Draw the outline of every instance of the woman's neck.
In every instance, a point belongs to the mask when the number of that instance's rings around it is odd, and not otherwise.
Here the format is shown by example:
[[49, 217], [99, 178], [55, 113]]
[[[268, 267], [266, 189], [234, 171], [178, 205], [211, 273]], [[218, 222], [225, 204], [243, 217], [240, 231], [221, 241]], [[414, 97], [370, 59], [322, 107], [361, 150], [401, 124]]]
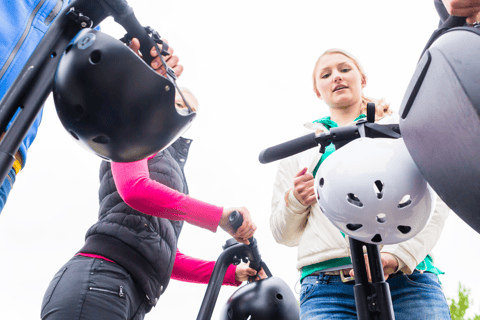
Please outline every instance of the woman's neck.
[[347, 125], [353, 122], [356, 118], [362, 114], [362, 105], [360, 102], [359, 104], [352, 106], [345, 107], [339, 108], [330, 108], [331, 118], [331, 120], [335, 121], [340, 127]]

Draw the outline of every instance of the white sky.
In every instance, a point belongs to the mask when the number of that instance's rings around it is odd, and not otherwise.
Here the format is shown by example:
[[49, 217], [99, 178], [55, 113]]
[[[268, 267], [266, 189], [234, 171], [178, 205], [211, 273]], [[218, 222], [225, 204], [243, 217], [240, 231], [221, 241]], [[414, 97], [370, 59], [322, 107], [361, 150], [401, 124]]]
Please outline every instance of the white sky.
[[[312, 92], [311, 73], [317, 57], [328, 48], [339, 47], [351, 52], [362, 62], [369, 78], [365, 92], [367, 96], [384, 97], [397, 110], [422, 49], [438, 22], [432, 0], [387, 1], [383, 0], [358, 1], [354, 0], [332, 1], [304, 0], [294, 1], [223, 1], [165, 0], [159, 1], [129, 0], [142, 24], [152, 26], [171, 43], [185, 68], [178, 84], [191, 88], [200, 101], [200, 115], [185, 137], [195, 138], [186, 167], [191, 196], [222, 206], [247, 206], [259, 228], [256, 234], [262, 255], [275, 276], [281, 277], [293, 288], [299, 276], [295, 268], [296, 249], [275, 244], [269, 228], [270, 200], [277, 163], [263, 165], [258, 162], [258, 153], [267, 147], [296, 137], [304, 133], [303, 123], [327, 115], [326, 107]], [[51, 99], [45, 108], [43, 121], [37, 138], [30, 150], [26, 167], [19, 175], [6, 207], [0, 217], [0, 319], [39, 319], [43, 295], [54, 274], [83, 244], [85, 232], [97, 220], [98, 200], [98, 169], [100, 160], [76, 145], [60, 124]], [[480, 239], [479, 235], [452, 213], [447, 221], [442, 237], [434, 250], [436, 265], [447, 273], [441, 279], [447, 297], [455, 297], [459, 281], [471, 288], [475, 303], [472, 311], [480, 314], [480, 278], [475, 274], [480, 258], [473, 249]], [[207, 285], [187, 284], [171, 281], [168, 289], [147, 319], [195, 319]], [[178, 246], [184, 253], [215, 261], [228, 235], [219, 230], [216, 234], [185, 224]], [[221, 291], [213, 318], [216, 319], [225, 302], [235, 289], [225, 286]], [[104, 31], [118, 38], [125, 33], [109, 19], [102, 26]]]

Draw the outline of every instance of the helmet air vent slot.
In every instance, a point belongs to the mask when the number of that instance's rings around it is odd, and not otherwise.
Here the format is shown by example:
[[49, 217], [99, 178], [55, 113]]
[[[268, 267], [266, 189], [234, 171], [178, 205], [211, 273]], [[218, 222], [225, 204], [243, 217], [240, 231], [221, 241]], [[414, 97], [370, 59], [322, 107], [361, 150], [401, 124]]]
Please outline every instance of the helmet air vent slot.
[[354, 231], [355, 231], [363, 227], [363, 225], [361, 224], [347, 224], [346, 226], [349, 230]]
[[283, 300], [283, 295], [279, 293], [277, 293], [275, 297], [279, 300]]
[[397, 228], [398, 230], [404, 234], [406, 234], [410, 232], [411, 231], [411, 227], [407, 226], [405, 226], [399, 225]]
[[100, 50], [94, 50], [90, 55], [90, 61], [92, 64], [96, 64], [100, 63], [101, 59], [102, 59], [102, 55]]
[[99, 136], [98, 136], [92, 139], [92, 141], [100, 144], [106, 144], [110, 142], [110, 140], [107, 136], [101, 135]]
[[72, 136], [74, 139], [79, 140], [78, 136], [72, 131], [70, 130], [69, 132]]
[[383, 193], [384, 185], [382, 181], [378, 180], [377, 179], [374, 183], [373, 187], [378, 199], [382, 199], [383, 197]]
[[351, 193], [350, 192], [347, 196], [347, 202], [358, 207], [363, 207], [363, 203], [360, 200], [355, 194]]
[[380, 234], [377, 234], [370, 240], [375, 243], [380, 243], [382, 240], [382, 238]]
[[324, 177], [320, 178], [319, 182], [319, 186], [322, 188], [324, 185], [324, 178], [322, 178]]
[[405, 195], [401, 200], [398, 205], [398, 208], [403, 208], [409, 206], [412, 202], [410, 195]]

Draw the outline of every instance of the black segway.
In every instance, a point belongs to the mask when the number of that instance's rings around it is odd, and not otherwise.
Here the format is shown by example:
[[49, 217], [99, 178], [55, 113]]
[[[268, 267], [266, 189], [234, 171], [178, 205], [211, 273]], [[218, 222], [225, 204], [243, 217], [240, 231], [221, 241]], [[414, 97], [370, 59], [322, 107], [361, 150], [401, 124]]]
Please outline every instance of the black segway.
[[[258, 247], [257, 240], [252, 236], [249, 245], [239, 243], [233, 238], [228, 240], [223, 247], [224, 250], [217, 260], [196, 320], [210, 320], [212, 315], [225, 274], [229, 265], [250, 261], [250, 267], [258, 271], [263, 268], [268, 277], [258, 281], [249, 280], [249, 283], [241, 287], [230, 297], [222, 311], [221, 320], [299, 320], [299, 306], [291, 290], [285, 282], [281, 279], [273, 276], [266, 264], [262, 259]], [[241, 226], [243, 218], [236, 210], [230, 214], [229, 220], [234, 230]]]

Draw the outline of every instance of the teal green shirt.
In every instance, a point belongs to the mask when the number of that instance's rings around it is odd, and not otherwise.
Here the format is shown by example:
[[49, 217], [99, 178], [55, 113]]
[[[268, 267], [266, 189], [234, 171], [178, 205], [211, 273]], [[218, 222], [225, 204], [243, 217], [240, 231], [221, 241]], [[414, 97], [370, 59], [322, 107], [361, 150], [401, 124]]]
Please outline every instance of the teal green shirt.
[[[344, 257], [329, 260], [311, 265], [305, 266], [302, 268], [301, 281], [307, 276], [315, 272], [335, 267], [339, 267], [344, 265], [348, 265], [352, 264], [350, 257]], [[415, 268], [419, 270], [433, 273], [437, 275], [444, 273], [433, 265], [433, 260], [431, 256], [427, 255], [423, 261]], [[313, 172], [313, 176], [315, 176], [321, 164], [325, 159], [335, 151], [335, 147], [332, 143], [326, 147], [324, 152], [320, 160], [316, 166]], [[338, 127], [338, 123], [334, 122], [329, 116], [313, 121], [315, 123], [320, 123], [324, 125], [327, 129]], [[366, 115], [362, 114], [353, 121], [357, 121], [361, 119], [366, 117]], [[340, 231], [344, 237], [346, 237], [344, 233]]]

